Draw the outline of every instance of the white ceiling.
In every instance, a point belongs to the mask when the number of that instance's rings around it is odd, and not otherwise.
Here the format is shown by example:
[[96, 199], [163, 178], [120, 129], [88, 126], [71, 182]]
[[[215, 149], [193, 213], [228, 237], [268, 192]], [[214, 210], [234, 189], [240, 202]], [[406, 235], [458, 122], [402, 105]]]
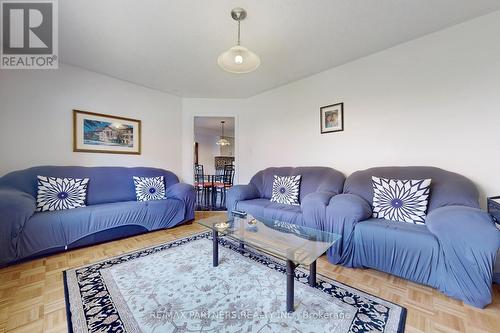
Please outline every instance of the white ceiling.
[[220, 136], [221, 132], [221, 121], [225, 121], [224, 128], [224, 132], [225, 136], [234, 137], [235, 129], [235, 122], [234, 117], [194, 117], [194, 130], [195, 134], [209, 134], [217, 136]]
[[[500, 9], [500, 0], [241, 0], [237, 1], [229, 0], [67, 0], [59, 2], [60, 57], [63, 62], [184, 97], [247, 97], [350, 61], [444, 28]], [[254, 73], [239, 75], [227, 73], [218, 68], [216, 61], [219, 54], [235, 44], [237, 26], [230, 16], [230, 10], [238, 5], [248, 10], [248, 18], [242, 22], [242, 44], [261, 56], [262, 66]]]

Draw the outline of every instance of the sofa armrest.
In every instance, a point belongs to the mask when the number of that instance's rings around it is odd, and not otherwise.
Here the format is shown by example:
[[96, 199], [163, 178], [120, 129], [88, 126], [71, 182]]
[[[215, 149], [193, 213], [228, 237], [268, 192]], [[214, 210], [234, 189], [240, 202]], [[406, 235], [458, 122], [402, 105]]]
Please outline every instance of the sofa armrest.
[[185, 221], [189, 221], [194, 219], [195, 215], [194, 211], [195, 207], [196, 199], [196, 195], [195, 188], [191, 185], [183, 183], [177, 183], [167, 188], [166, 193], [166, 199], [177, 199], [183, 201], [185, 204]]
[[323, 221], [325, 220], [326, 208], [329, 203], [331, 198], [336, 194], [332, 192], [321, 191], [307, 194], [301, 201], [301, 208], [304, 218], [307, 222], [308, 225], [313, 226], [320, 229]]
[[226, 205], [229, 216], [232, 210], [236, 209], [236, 204], [240, 201], [249, 200], [259, 198], [259, 193], [256, 187], [250, 183], [246, 185], [236, 185], [232, 187], [228, 190], [226, 200]]
[[477, 307], [484, 307], [492, 301], [492, 289], [493, 269], [496, 259], [497, 252], [500, 245], [500, 232], [496, 227], [491, 216], [481, 209], [463, 206], [446, 206], [434, 210], [427, 215], [425, 226], [438, 240], [443, 257], [446, 262], [445, 266], [448, 271], [448, 279], [443, 285], [449, 295], [457, 294], [467, 303]]
[[370, 204], [360, 196], [352, 194], [341, 194], [331, 198], [328, 206], [328, 210], [330, 213], [343, 218], [349, 218], [356, 222], [362, 221], [372, 217], [372, 208]]
[[316, 192], [310, 193], [304, 197], [301, 203], [301, 206], [302, 210], [305, 206], [314, 205], [324, 205], [325, 207], [329, 204], [330, 200], [335, 194], [336, 193], [330, 192], [325, 191], [323, 192]]
[[34, 214], [36, 207], [36, 202], [34, 197], [24, 192], [15, 189], [7, 188], [0, 188], [0, 265], [5, 264], [16, 259], [17, 257], [17, 240], [27, 220]]
[[[446, 206], [434, 210], [427, 215], [426, 221], [426, 225], [429, 231], [436, 236], [442, 245], [450, 245], [454, 244], [465, 250], [466, 249], [480, 248], [488, 252], [496, 252], [500, 246], [500, 231], [496, 228], [491, 216], [483, 210], [475, 208], [463, 206]], [[466, 253], [468, 259], [475, 263], [475, 258], [471, 256], [471, 252]]]
[[372, 217], [372, 209], [370, 204], [365, 200], [359, 196], [352, 194], [340, 194], [332, 197], [326, 209], [326, 214], [322, 230], [337, 234], [343, 237], [335, 245], [328, 250], [327, 254], [330, 262], [336, 264], [343, 264], [350, 267], [351, 264], [348, 261], [350, 251], [354, 248], [353, 236], [355, 227], [358, 222], [368, 219]]
[[[463, 243], [459, 245], [464, 248], [481, 248], [490, 252], [496, 252], [500, 246], [500, 231], [496, 228], [491, 216], [483, 210], [475, 208], [463, 206], [446, 206], [434, 210], [428, 214], [425, 223], [429, 231], [437, 237], [440, 242], [445, 243], [454, 244]], [[469, 257], [468, 259], [475, 261], [473, 257]]]

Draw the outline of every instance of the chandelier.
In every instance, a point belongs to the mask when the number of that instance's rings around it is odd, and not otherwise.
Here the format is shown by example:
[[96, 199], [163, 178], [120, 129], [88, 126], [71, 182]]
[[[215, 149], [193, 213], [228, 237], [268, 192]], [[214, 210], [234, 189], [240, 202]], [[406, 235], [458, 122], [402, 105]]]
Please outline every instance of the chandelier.
[[229, 146], [230, 144], [230, 143], [224, 136], [224, 125], [225, 121], [221, 121], [221, 134], [220, 138], [216, 143], [217, 145], [222, 146]]

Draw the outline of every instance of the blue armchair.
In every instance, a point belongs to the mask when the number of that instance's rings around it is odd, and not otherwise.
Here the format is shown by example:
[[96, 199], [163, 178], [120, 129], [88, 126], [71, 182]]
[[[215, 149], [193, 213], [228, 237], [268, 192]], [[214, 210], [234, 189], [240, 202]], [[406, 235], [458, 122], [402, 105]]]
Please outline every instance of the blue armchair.
[[[267, 219], [274, 219], [282, 221], [316, 228], [321, 219], [325, 219], [326, 208], [331, 198], [341, 192], [345, 178], [343, 174], [331, 168], [325, 167], [281, 167], [279, 168], [269, 168], [260, 171], [253, 176], [248, 185], [236, 185], [229, 190], [227, 196], [227, 203], [228, 215], [233, 210], [237, 210], [244, 211], [256, 217]], [[300, 198], [300, 206], [285, 205], [276, 203], [270, 201], [272, 190], [274, 175], [282, 176], [301, 175]]]
[[[433, 167], [381, 167], [356, 172], [347, 178], [342, 194], [332, 197], [326, 208], [325, 219], [320, 220], [319, 228], [342, 235], [342, 239], [328, 251], [328, 258], [331, 263], [352, 267], [365, 267], [372, 268], [437, 288], [444, 293], [476, 307], [483, 307], [491, 303], [493, 268], [500, 243], [500, 234], [489, 215], [479, 208], [477, 189], [471, 181], [460, 175]], [[431, 193], [425, 226], [372, 218], [372, 205], [373, 192], [371, 176], [398, 179], [417, 179], [432, 178]], [[323, 210], [318, 208], [319, 214], [323, 214]]]

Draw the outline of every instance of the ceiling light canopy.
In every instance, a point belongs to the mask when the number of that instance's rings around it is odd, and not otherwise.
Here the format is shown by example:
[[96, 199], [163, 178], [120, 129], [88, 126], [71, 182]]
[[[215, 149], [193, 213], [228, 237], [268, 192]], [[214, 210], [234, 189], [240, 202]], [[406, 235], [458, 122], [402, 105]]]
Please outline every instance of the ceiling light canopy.
[[240, 22], [247, 17], [247, 12], [242, 8], [234, 8], [231, 12], [231, 17], [238, 22], [238, 32], [237, 45], [232, 47], [218, 57], [218, 65], [226, 71], [238, 74], [248, 73], [257, 69], [260, 65], [260, 57], [255, 53], [240, 45]]

